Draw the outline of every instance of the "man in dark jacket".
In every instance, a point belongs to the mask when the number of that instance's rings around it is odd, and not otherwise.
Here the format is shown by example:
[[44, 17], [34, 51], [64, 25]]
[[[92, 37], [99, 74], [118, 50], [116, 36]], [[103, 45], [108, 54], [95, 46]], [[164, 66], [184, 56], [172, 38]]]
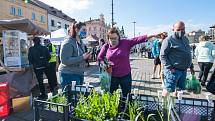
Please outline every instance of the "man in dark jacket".
[[164, 84], [165, 88], [163, 92], [163, 96], [167, 96], [167, 92], [174, 92], [173, 95], [176, 96], [177, 94], [177, 90], [184, 90], [185, 88], [185, 82], [186, 78], [187, 70], [191, 65], [192, 60], [191, 57], [191, 49], [189, 45], [189, 40], [184, 36], [185, 34], [185, 25], [182, 21], [178, 21], [180, 22], [175, 23], [173, 27], [174, 35], [171, 36], [165, 39], [162, 44], [160, 54], [161, 62], [164, 66]]
[[40, 39], [39, 37], [35, 37], [33, 40], [34, 44], [34, 46], [29, 48], [29, 52], [28, 55], [29, 63], [34, 66], [33, 67], [35, 73], [39, 84], [40, 93], [41, 93], [39, 97], [41, 99], [46, 99], [47, 97], [46, 93], [45, 92], [45, 87], [43, 83], [43, 74], [46, 73], [44, 74], [48, 75], [48, 67], [49, 61], [51, 57], [49, 53], [47, 48], [46, 47], [41, 45], [40, 43]]

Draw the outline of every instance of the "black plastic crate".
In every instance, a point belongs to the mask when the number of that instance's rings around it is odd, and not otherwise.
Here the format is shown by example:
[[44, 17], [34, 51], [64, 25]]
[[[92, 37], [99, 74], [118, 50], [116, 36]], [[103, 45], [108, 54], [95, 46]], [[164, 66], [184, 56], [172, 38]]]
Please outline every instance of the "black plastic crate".
[[62, 93], [65, 94], [65, 95], [67, 99], [67, 104], [63, 104], [53, 103], [52, 102], [35, 99], [34, 100], [34, 117], [35, 121], [39, 121], [41, 119], [44, 121], [69, 121], [70, 119], [70, 117], [68, 116], [72, 115], [72, 113], [76, 104], [78, 101], [78, 96], [82, 94], [82, 95], [87, 96], [89, 95], [93, 88], [94, 87], [88, 87], [80, 85], [77, 85], [73, 87], [72, 86], [68, 86], [67, 90]]
[[[196, 116], [200, 117], [200, 120], [203, 121], [214, 121], [215, 99], [210, 105], [207, 99], [202, 99], [184, 98], [181, 100], [176, 99], [176, 104], [174, 107], [174, 109], [177, 113], [181, 120], [183, 119], [183, 116], [187, 115], [192, 116]], [[153, 113], [157, 114], [157, 111], [163, 111], [162, 101], [156, 96], [155, 96], [140, 94], [139, 96], [138, 94], [141, 103], [145, 108], [145, 110], [146, 114], [150, 114]], [[136, 96], [132, 95], [132, 99], [135, 99], [135, 97]]]
[[[67, 121], [71, 120], [73, 121], [77, 120], [82, 121], [79, 119], [75, 119], [73, 116], [74, 112], [74, 108], [76, 105], [78, 101], [78, 96], [81, 94], [86, 96], [87, 97], [90, 93], [93, 88], [91, 87], [86, 88], [85, 86], [77, 86], [76, 85], [75, 90], [71, 90], [64, 92], [70, 94], [72, 94], [67, 96], [68, 100], [69, 103], [67, 105], [57, 104], [45, 101], [38, 100], [34, 100], [35, 114], [35, 121], [39, 121], [41, 118], [48, 121]], [[184, 114], [193, 114], [201, 117], [201, 121], [215, 121], [213, 117], [215, 108], [214, 105], [215, 105], [215, 101], [214, 100], [210, 105], [206, 99], [200, 99], [184, 98], [181, 100], [176, 100], [176, 104], [174, 108], [178, 115], [181, 119], [183, 118]], [[158, 114], [157, 111], [163, 111], [162, 103], [160, 99], [156, 96], [147, 95], [141, 94], [138, 95], [138, 96], [142, 105], [143, 106], [145, 110], [144, 114], [146, 116], [153, 113]], [[137, 96], [132, 95], [132, 96], [133, 101], [136, 97]], [[54, 105], [56, 107], [54, 111], [53, 109]], [[159, 118], [159, 115], [155, 117]]]

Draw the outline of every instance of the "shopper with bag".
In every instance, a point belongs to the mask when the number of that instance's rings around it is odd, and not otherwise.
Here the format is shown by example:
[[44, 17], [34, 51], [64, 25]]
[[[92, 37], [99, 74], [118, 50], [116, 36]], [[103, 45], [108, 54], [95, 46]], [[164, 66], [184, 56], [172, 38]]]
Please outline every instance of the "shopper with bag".
[[98, 56], [98, 61], [99, 61], [104, 64], [105, 56], [109, 64], [108, 70], [111, 77], [110, 92], [112, 93], [118, 89], [120, 84], [120, 88], [121, 86], [123, 96], [126, 97], [128, 93], [131, 93], [131, 86], [132, 82], [131, 73], [131, 68], [129, 58], [129, 56], [131, 48], [137, 44], [143, 43], [152, 38], [153, 37], [160, 37], [161, 34], [148, 36], [146, 35], [137, 37], [130, 39], [121, 39], [118, 31], [117, 28], [113, 27], [108, 32], [108, 43], [103, 46]]
[[162, 95], [166, 97], [169, 93], [173, 93], [173, 96], [177, 96], [177, 91], [184, 90], [185, 88], [185, 84], [187, 72], [187, 70], [191, 65], [192, 61], [191, 54], [191, 49], [189, 45], [189, 41], [187, 37], [185, 35], [185, 26], [184, 22], [180, 21], [177, 21], [173, 26], [173, 30], [174, 34], [165, 39], [162, 43], [160, 54], [161, 63], [163, 64], [164, 68], [163, 67], [164, 77], [164, 87]]

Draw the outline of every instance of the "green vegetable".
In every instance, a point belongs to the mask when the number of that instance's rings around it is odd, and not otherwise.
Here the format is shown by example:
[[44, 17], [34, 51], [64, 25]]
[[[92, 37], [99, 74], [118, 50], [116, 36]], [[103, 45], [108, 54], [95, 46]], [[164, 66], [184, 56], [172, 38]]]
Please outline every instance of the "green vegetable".
[[[59, 104], [67, 104], [66, 98], [63, 94], [59, 94], [47, 100], [50, 102], [56, 103]], [[61, 105], [58, 110], [59, 110], [59, 112], [63, 113], [63, 108]], [[57, 110], [57, 106], [52, 105], [52, 107], [51, 105], [52, 110]]]
[[118, 108], [119, 104], [120, 96], [118, 92], [114, 92], [112, 96], [110, 93], [106, 92], [103, 94], [102, 95], [97, 92], [94, 90], [87, 98], [82, 95], [81, 95], [78, 103], [75, 109], [75, 116], [80, 119], [83, 119], [97, 121], [103, 121], [107, 119], [114, 119], [117, 117], [118, 113]]

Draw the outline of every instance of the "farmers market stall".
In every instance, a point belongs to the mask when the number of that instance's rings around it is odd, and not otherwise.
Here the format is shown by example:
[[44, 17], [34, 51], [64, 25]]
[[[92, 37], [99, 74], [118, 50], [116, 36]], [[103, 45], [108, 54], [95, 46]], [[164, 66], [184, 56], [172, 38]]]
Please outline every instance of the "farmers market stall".
[[31, 93], [31, 89], [35, 86], [37, 82], [32, 70], [30, 66], [29, 67], [28, 56], [28, 50], [31, 44], [29, 40], [30, 35], [32, 39], [32, 37], [38, 35], [42, 35], [49, 34], [49, 32], [37, 26], [27, 19], [16, 19], [12, 20], [0, 20], [0, 36], [2, 39], [3, 47], [0, 52], [3, 57], [0, 59], [1, 71], [0, 79], [0, 83], [2, 87], [7, 87], [9, 88], [4, 88], [4, 90], [8, 90], [8, 94], [4, 93], [7, 95], [3, 96], [1, 92], [0, 97], [2, 102], [3, 98], [5, 101], [3, 106], [1, 103], [0, 107], [2, 110], [0, 110], [0, 117], [3, 116], [1, 111], [4, 110], [10, 110], [8, 107], [8, 103], [9, 103], [11, 99], [22, 96], [29, 96]]

